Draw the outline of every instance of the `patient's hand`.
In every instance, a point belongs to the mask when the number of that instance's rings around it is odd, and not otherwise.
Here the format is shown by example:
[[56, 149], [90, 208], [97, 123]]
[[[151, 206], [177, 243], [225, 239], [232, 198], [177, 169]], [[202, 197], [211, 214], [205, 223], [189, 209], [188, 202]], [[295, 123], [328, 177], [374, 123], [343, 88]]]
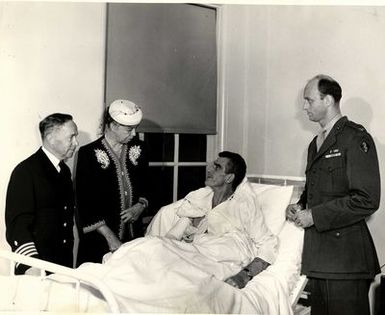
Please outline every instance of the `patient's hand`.
[[202, 217], [197, 217], [191, 218], [192, 222], [192, 224], [194, 227], [198, 227], [200, 223], [204, 217], [205, 216], [200, 216]]
[[244, 288], [251, 278], [246, 270], [242, 269], [240, 272], [233, 276], [225, 280], [225, 282], [232, 286], [237, 288], [240, 289]]
[[244, 269], [249, 271], [250, 276], [253, 277], [261, 272], [267, 268], [267, 267], [271, 264], [258, 257], [256, 257], [249, 265], [244, 268]]
[[235, 287], [240, 289], [246, 286], [246, 285], [253, 277], [261, 272], [267, 268], [270, 264], [262, 259], [258, 257], [256, 257], [250, 264], [243, 269], [237, 274], [225, 280], [225, 282]]

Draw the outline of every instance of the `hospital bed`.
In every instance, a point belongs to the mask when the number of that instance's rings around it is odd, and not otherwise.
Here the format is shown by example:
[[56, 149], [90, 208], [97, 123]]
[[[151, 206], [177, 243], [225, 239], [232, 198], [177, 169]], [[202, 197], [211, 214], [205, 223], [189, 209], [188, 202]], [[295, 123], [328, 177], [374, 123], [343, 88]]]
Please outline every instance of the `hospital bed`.
[[[293, 186], [281, 186], [253, 183], [253, 189], [258, 196], [264, 213], [266, 223], [272, 232], [279, 237], [279, 248], [276, 262], [261, 273], [250, 280], [246, 287], [240, 290], [232, 287], [222, 281], [212, 279], [207, 289], [207, 300], [200, 300], [179, 312], [194, 313], [246, 313], [291, 315], [306, 284], [306, 277], [300, 274], [300, 267], [303, 238], [303, 230], [285, 220], [285, 208], [293, 199]], [[95, 276], [85, 273], [78, 269], [68, 268], [34, 258], [22, 256], [8, 251], [0, 251], [0, 259], [7, 259], [11, 265], [10, 270], [14, 270], [14, 264], [20, 263], [32, 266], [42, 270], [40, 277], [32, 276], [16, 276], [12, 274], [8, 276], [0, 276], [0, 311], [29, 312], [33, 311], [66, 312], [116, 313], [123, 312], [148, 313], [167, 312], [161, 309], [137, 306], [130, 308], [132, 301], [125, 303], [115, 295], [112, 288]], [[43, 270], [54, 273], [46, 276]]]

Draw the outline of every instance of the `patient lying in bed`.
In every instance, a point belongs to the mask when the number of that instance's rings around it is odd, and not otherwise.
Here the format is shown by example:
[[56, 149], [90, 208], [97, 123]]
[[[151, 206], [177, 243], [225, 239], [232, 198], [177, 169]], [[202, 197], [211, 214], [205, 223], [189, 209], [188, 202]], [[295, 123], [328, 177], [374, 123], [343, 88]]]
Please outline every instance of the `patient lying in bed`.
[[[267, 263], [274, 263], [277, 246], [277, 238], [267, 229], [257, 198], [245, 177], [246, 165], [243, 159], [237, 154], [223, 151], [209, 169], [206, 181], [206, 187], [190, 193], [183, 200], [163, 208], [150, 224], [146, 237], [127, 242], [106, 259], [104, 264], [84, 263], [79, 269], [95, 275], [103, 280], [114, 292], [126, 312], [147, 311], [183, 312], [205, 298], [202, 294], [207, 291], [206, 287], [214, 280], [225, 280], [236, 274], [256, 257]], [[198, 218], [200, 222], [194, 227], [193, 220]]]
[[[246, 165], [240, 156], [233, 157], [231, 152], [223, 152], [208, 170], [206, 186], [190, 193], [182, 200], [168, 206], [163, 207], [152, 220], [147, 230], [146, 236], [159, 236], [189, 242], [200, 242], [200, 238], [205, 238], [207, 233], [218, 236], [233, 231], [237, 231], [251, 239], [256, 251], [247, 253], [247, 256], [253, 255], [254, 261], [249, 264], [245, 272], [241, 272], [237, 276], [227, 279], [228, 283], [240, 288], [244, 287], [248, 280], [269, 266], [275, 260], [277, 240], [266, 228], [260, 206], [254, 194], [250, 185], [244, 177], [244, 173], [238, 170], [246, 170]], [[214, 201], [218, 199], [218, 195], [227, 187], [231, 197], [224, 199], [216, 206]], [[226, 174], [232, 177], [227, 182], [216, 178]], [[237, 187], [234, 194], [234, 187]], [[218, 172], [223, 174], [218, 176]], [[239, 179], [243, 179], [240, 184]]]

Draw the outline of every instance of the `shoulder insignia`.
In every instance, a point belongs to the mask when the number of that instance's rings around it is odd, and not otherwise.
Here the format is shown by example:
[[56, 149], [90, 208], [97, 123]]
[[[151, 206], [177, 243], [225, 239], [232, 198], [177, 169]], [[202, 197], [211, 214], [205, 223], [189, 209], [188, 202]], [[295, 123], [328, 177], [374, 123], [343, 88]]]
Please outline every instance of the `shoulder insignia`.
[[367, 153], [369, 150], [369, 145], [365, 140], [361, 142], [360, 147], [363, 152]]

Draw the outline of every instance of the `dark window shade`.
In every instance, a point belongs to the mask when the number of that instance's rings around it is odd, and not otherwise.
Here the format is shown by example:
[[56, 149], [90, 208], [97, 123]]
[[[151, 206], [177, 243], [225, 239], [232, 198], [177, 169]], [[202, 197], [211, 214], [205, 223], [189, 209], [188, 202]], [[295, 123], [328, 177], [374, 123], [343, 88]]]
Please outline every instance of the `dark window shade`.
[[115, 99], [124, 98], [131, 100], [141, 106], [145, 117], [137, 131], [144, 132], [188, 133], [216, 134], [217, 78], [216, 29], [216, 9], [197, 5], [181, 4], [145, 4], [115, 3], [108, 6], [106, 73], [106, 103], [108, 104]]

